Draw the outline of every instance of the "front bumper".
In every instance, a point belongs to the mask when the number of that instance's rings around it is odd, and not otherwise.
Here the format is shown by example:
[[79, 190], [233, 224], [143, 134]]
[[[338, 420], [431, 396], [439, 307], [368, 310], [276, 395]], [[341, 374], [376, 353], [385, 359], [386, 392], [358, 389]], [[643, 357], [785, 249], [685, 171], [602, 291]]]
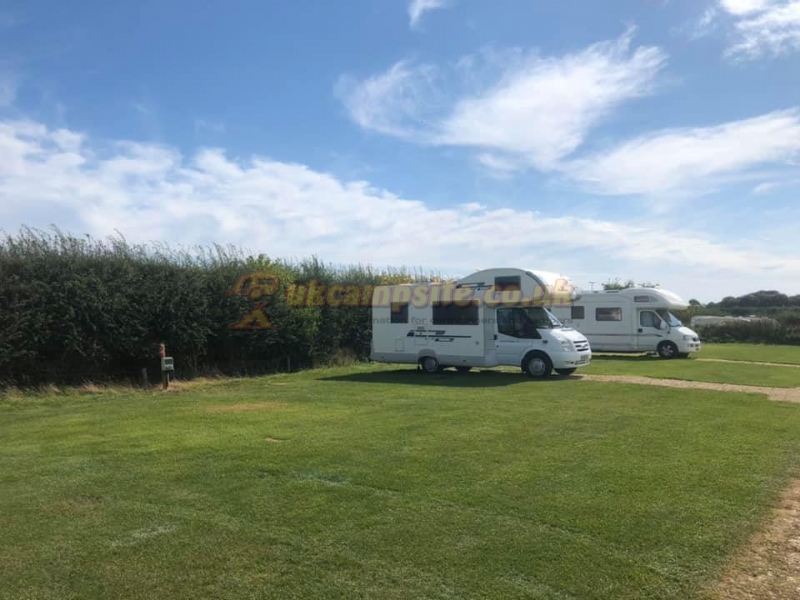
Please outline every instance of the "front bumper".
[[701, 351], [702, 343], [698, 341], [699, 342], [684, 342], [679, 345], [679, 352], [684, 354], [689, 353], [693, 353]]
[[555, 369], [569, 369], [586, 367], [590, 365], [592, 356], [591, 351], [587, 352], [563, 352], [550, 355]]

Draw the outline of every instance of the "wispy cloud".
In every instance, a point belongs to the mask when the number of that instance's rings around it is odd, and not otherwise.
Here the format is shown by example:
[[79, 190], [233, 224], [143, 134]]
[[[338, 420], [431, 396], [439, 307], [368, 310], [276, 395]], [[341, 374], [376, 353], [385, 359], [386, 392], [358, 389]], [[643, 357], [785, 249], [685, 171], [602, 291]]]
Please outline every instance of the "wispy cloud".
[[224, 123], [220, 121], [211, 120], [202, 118], [199, 118], [194, 120], [195, 133], [200, 134], [213, 134], [217, 135], [225, 133], [226, 127]]
[[449, 6], [451, 0], [411, 0], [408, 9], [411, 28], [417, 28], [420, 24], [422, 18], [425, 13], [428, 12], [445, 8]]
[[753, 194], [760, 195], [764, 195], [769, 193], [780, 187], [780, 184], [773, 182], [765, 182], [755, 186], [752, 191]]
[[152, 139], [156, 140], [160, 139], [162, 130], [161, 126], [159, 113], [158, 109], [154, 103], [148, 100], [138, 100], [130, 102], [131, 108], [135, 111], [140, 127], [145, 135]]
[[700, 17], [690, 20], [682, 26], [674, 29], [674, 32], [679, 35], [684, 35], [693, 40], [701, 39], [713, 33], [718, 28], [720, 12], [716, 6], [711, 6], [706, 8]]
[[759, 167], [786, 165], [796, 176], [796, 168], [791, 161], [800, 155], [800, 110], [794, 109], [704, 128], [666, 130], [642, 136], [565, 165], [565, 172], [597, 193], [620, 195], [641, 195], [660, 196], [685, 194], [694, 195], [704, 193], [733, 180], [749, 180], [760, 178]]
[[726, 55], [737, 60], [755, 59], [766, 55], [777, 56], [800, 50], [800, 0], [720, 0], [720, 7], [733, 18], [734, 42], [726, 51]]
[[[657, 131], [609, 145], [600, 152], [582, 151], [591, 132], [625, 103], [650, 94], [667, 61], [665, 53], [657, 47], [633, 47], [633, 29], [617, 40], [598, 43], [578, 52], [557, 57], [545, 57], [521, 50], [495, 51], [464, 57], [451, 70], [401, 61], [382, 74], [363, 80], [343, 79], [338, 89], [352, 119], [363, 128], [421, 144], [475, 148], [477, 163], [502, 180], [530, 168], [564, 177], [596, 193], [611, 195], [640, 195], [656, 197], [700, 195], [737, 182], [763, 179], [762, 168], [778, 169], [777, 176], [796, 177], [788, 163], [800, 153], [800, 111], [793, 109], [712, 126]], [[756, 4], [735, 6], [743, 14], [759, 10]]]
[[16, 98], [17, 92], [17, 81], [15, 76], [10, 72], [0, 70], [0, 108], [7, 107], [13, 104]]
[[13, 27], [19, 24], [19, 19], [13, 14], [8, 12], [0, 11], [0, 29]]
[[351, 118], [362, 128], [405, 139], [415, 139], [425, 142], [429, 139], [429, 126], [424, 116], [435, 111], [435, 99], [438, 94], [436, 86], [438, 71], [435, 67], [428, 65], [413, 65], [407, 61], [400, 61], [385, 72], [360, 81], [346, 76], [340, 79], [336, 87], [336, 93], [345, 105]]
[[777, 190], [793, 187], [800, 185], [800, 179], [790, 179], [775, 181], [769, 181], [758, 184], [753, 188], [752, 193], [756, 195], [763, 196], [771, 193]]
[[588, 133], [623, 103], [651, 93], [656, 76], [666, 64], [666, 54], [657, 47], [632, 47], [634, 30], [629, 30], [620, 39], [594, 44], [579, 52], [555, 57], [544, 57], [533, 51], [511, 50], [464, 57], [449, 72], [429, 65], [415, 66], [407, 62], [397, 63], [386, 72], [363, 80], [342, 79], [338, 88], [352, 119], [363, 128], [427, 144], [473, 147], [484, 152], [482, 162], [486, 163], [488, 155], [496, 162], [502, 154], [506, 165], [511, 158], [543, 170], [553, 169], [558, 161], [569, 155], [582, 145]]
[[666, 63], [666, 55], [656, 47], [641, 47], [631, 51], [633, 30], [618, 40], [593, 45], [580, 52], [556, 58], [543, 58], [537, 55], [522, 56], [508, 66], [496, 85], [476, 95], [459, 99], [452, 112], [440, 125], [437, 141], [442, 144], [479, 147], [517, 154], [541, 170], [549, 170], [582, 145], [588, 133], [623, 103], [650, 93], [656, 75]]
[[[487, 265], [514, 264], [569, 270], [569, 252], [575, 253], [575, 264], [587, 271], [606, 272], [610, 261], [621, 260], [630, 276], [652, 277], [654, 264], [660, 274], [673, 266], [684, 286], [688, 278], [707, 279], [713, 270], [733, 279], [748, 277], [748, 287], [766, 272], [771, 280], [781, 277], [800, 282], [800, 258], [793, 249], [779, 251], [767, 242], [740, 240], [734, 246], [652, 220], [593, 219], [500, 206], [489, 208], [474, 203], [463, 207], [439, 208], [401, 197], [363, 181], [345, 181], [302, 165], [256, 157], [243, 161], [231, 160], [223, 150], [200, 150], [188, 158], [172, 147], [126, 142], [99, 145], [71, 130], [52, 130], [34, 121], [0, 122], [0, 215], [6, 228], [13, 222], [45, 227], [53, 220], [66, 230], [103, 236], [120, 231], [132, 240], [168, 239], [178, 243], [231, 242], [286, 258], [318, 253], [335, 262], [360, 262], [366, 255], [376, 264], [418, 264], [423, 257], [428, 267], [472, 271], [476, 255]], [[565, 249], [553, 263], [552, 247]]]

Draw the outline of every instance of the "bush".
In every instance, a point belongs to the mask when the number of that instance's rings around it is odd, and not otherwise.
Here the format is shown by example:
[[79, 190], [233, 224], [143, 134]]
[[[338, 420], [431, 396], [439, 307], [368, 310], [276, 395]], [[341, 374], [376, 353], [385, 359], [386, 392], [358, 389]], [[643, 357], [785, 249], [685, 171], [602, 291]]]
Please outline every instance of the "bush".
[[735, 342], [746, 343], [755, 343], [778, 344], [787, 343], [787, 331], [779, 322], [772, 320], [761, 319], [751, 321], [737, 320], [724, 323], [712, 324], [698, 327], [698, 333], [704, 342], [731, 343]]
[[[135, 245], [118, 238], [102, 241], [24, 229], [19, 235], [0, 238], [0, 382], [9, 385], [73, 384], [88, 381], [138, 379], [142, 368], [149, 369], [151, 380], [159, 376], [158, 344], [166, 343], [168, 354], [175, 358], [178, 376], [186, 378], [201, 374], [247, 375], [310, 367], [349, 356], [362, 361], [369, 355], [371, 335], [371, 308], [289, 306], [285, 297], [290, 285], [305, 285], [314, 279], [325, 285], [370, 285], [414, 280], [414, 276], [404, 271], [375, 271], [368, 267], [335, 268], [312, 258], [296, 265], [262, 256], [248, 256], [234, 248], [218, 247], [176, 251], [162, 245]], [[269, 297], [266, 312], [278, 329], [251, 331], [228, 328], [255, 310], [253, 299], [227, 294], [241, 276], [261, 270], [278, 276], [279, 292]]]

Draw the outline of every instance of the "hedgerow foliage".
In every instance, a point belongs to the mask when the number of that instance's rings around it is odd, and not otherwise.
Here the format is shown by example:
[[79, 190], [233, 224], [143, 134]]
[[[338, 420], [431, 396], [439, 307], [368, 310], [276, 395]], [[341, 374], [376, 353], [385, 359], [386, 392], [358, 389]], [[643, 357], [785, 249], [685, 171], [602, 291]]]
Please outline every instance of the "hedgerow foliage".
[[[377, 271], [365, 266], [343, 268], [327, 265], [314, 258], [295, 264], [263, 256], [250, 256], [235, 248], [216, 246], [176, 250], [164, 245], [133, 245], [118, 237], [103, 241], [64, 234], [23, 229], [19, 234], [0, 237], [0, 384], [29, 385], [140, 378], [142, 368], [147, 368], [151, 378], [159, 378], [158, 344], [165, 342], [169, 356], [174, 356], [179, 377], [216, 373], [230, 375], [255, 374], [308, 367], [330, 361], [343, 354], [363, 359], [370, 353], [371, 311], [367, 306], [331, 308], [286, 305], [286, 288], [293, 284], [306, 284], [314, 279], [327, 286], [335, 284], [364, 286], [413, 280], [415, 276], [405, 271]], [[261, 270], [277, 275], [281, 289], [269, 298], [265, 312], [277, 329], [256, 331], [228, 329], [254, 310], [254, 301], [246, 296], [227, 295], [241, 276]]]

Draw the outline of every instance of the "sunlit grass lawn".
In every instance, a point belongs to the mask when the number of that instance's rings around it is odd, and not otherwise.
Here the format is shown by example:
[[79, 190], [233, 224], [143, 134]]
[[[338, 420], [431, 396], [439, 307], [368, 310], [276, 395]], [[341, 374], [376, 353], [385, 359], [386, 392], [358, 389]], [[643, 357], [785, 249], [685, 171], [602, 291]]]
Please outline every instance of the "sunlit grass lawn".
[[739, 344], [704, 344], [702, 351], [695, 356], [699, 358], [711, 358], [727, 360], [764, 362], [783, 363], [800, 365], [800, 346], [761, 345]]
[[655, 356], [638, 354], [628, 355], [596, 354], [590, 366], [580, 370], [580, 374], [611, 375], [628, 375], [696, 381], [771, 387], [800, 387], [800, 369], [780, 366], [770, 366], [741, 363], [706, 362], [692, 359], [682, 359], [664, 360]]
[[533, 382], [517, 372], [425, 375], [409, 371], [362, 367], [199, 386], [174, 394], [118, 392], [65, 396], [13, 397], [0, 403], [0, 598], [281, 598], [542, 598], [547, 599], [696, 598], [721, 563], [764, 517], [797, 461], [800, 407], [740, 394], [592, 383], [567, 379]]

